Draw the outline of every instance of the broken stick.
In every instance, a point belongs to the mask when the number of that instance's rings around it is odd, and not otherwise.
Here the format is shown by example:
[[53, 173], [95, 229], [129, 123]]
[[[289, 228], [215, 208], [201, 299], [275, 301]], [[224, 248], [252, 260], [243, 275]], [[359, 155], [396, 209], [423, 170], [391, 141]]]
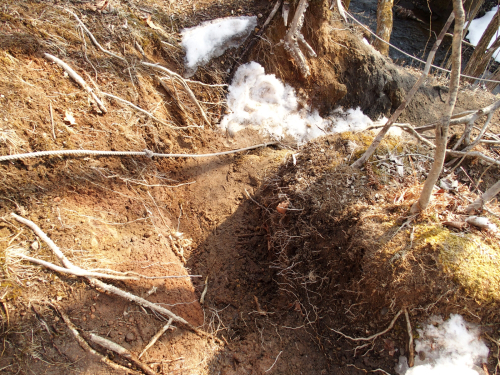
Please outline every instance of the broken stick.
[[120, 371], [125, 371], [125, 373], [140, 374], [136, 371], [134, 371], [118, 364], [112, 361], [108, 358], [95, 350], [85, 341], [67, 315], [63, 311], [61, 307], [57, 304], [53, 302], [51, 305], [61, 316], [72, 334], [82, 348], [83, 349], [98, 357], [104, 363], [114, 369]]
[[140, 359], [145, 353], [148, 349], [152, 347], [161, 336], [169, 329], [171, 324], [173, 321], [173, 319], [171, 317], [165, 325], [164, 325], [150, 341], [138, 357]]
[[55, 63], [65, 70], [70, 77], [74, 80], [86, 91], [90, 94], [96, 103], [98, 107], [104, 114], [107, 113], [107, 110], [103, 103], [97, 96], [91, 87], [84, 81], [82, 77], [75, 72], [70, 66], [60, 59], [45, 52], [44, 57], [47, 59]]
[[91, 333], [88, 335], [91, 341], [101, 346], [106, 349], [110, 350], [131, 361], [145, 373], [148, 375], [158, 375], [153, 370], [141, 361], [133, 354], [128, 350], [116, 343], [112, 341]]

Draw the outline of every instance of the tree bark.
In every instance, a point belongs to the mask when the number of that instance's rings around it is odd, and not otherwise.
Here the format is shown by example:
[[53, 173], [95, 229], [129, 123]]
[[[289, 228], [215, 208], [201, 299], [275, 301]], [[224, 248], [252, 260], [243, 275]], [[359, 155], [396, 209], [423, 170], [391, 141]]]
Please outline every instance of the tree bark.
[[[474, 75], [473, 73], [477, 70], [477, 66], [484, 56], [485, 53], [488, 48], [490, 41], [497, 31], [500, 25], [500, 8], [499, 8], [489, 24], [483, 35], [477, 45], [468, 63], [463, 72], [463, 74], [468, 75]], [[474, 81], [473, 79], [469, 79], [470, 83]]]
[[498, 37], [497, 37], [494, 43], [486, 50], [484, 54], [480, 56], [479, 62], [476, 62], [476, 65], [474, 66], [472, 71], [470, 75], [474, 76], [475, 77], [480, 77], [485, 71], [486, 70], [491, 58], [492, 58], [495, 52], [500, 46], [500, 36]]
[[[379, 0], [377, 8], [377, 24], [376, 35], [385, 41], [389, 43], [392, 31], [393, 23], [393, 15], [392, 11], [393, 5], [393, 0]], [[377, 39], [373, 42], [373, 47], [377, 49], [380, 53], [387, 56], [389, 51], [389, 45]]]
[[458, 92], [460, 78], [462, 43], [462, 33], [464, 25], [464, 10], [461, 0], [453, 0], [455, 19], [454, 34], [452, 48], [452, 70], [450, 80], [450, 94], [448, 104], [447, 112], [442, 121], [437, 126], [435, 131], [436, 137], [436, 147], [433, 164], [425, 182], [419, 200], [412, 205], [411, 213], [417, 213], [427, 208], [429, 204], [433, 188], [437, 181], [442, 170], [446, 153], [446, 148], [448, 137], [448, 132], [450, 120], [455, 106]]
[[440, 33], [428, 56], [424, 70], [419, 78], [398, 108], [391, 116], [387, 122], [375, 138], [372, 143], [361, 157], [357, 161], [352, 164], [352, 167], [357, 168], [361, 168], [370, 157], [371, 157], [390, 128], [396, 121], [399, 116], [410, 102], [426, 78], [430, 70], [436, 52], [447, 31], [454, 19], [454, 13], [452, 12]]

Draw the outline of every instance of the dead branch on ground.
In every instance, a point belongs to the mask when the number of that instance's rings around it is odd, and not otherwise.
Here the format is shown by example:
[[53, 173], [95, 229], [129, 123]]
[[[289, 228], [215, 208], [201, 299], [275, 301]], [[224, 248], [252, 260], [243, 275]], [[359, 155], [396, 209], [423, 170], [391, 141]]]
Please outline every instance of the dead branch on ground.
[[90, 94], [96, 103], [98, 107], [104, 114], [107, 113], [107, 110], [103, 103], [97, 96], [91, 87], [84, 81], [82, 77], [75, 72], [70, 66], [60, 59], [45, 52], [44, 57], [47, 59], [55, 63], [65, 70], [70, 77], [75, 81], [86, 91]]
[[54, 302], [51, 303], [52, 307], [60, 314], [68, 328], [81, 347], [86, 351], [98, 357], [99, 357], [100, 361], [104, 363], [114, 369], [119, 371], [123, 371], [126, 373], [139, 374], [138, 372], [127, 368], [116, 363], [112, 361], [92, 348], [79, 333], [77, 329], [66, 314], [65, 314], [60, 306]]
[[171, 317], [166, 324], [155, 334], [147, 345], [141, 353], [140, 353], [138, 357], [139, 359], [144, 355], [147, 350], [153, 346], [156, 342], [170, 327], [173, 320]]
[[[148, 308], [161, 314], [169, 317], [185, 326], [202, 337], [209, 337], [210, 335], [202, 331], [191, 324], [184, 319], [171, 312], [171, 311], [159, 305], [146, 300], [131, 293], [125, 291], [112, 285], [107, 284], [92, 276], [83, 275], [79, 275], [87, 278], [91, 285], [109, 293], [113, 294]], [[11, 215], [18, 221], [30, 227], [50, 248], [65, 267], [70, 271], [85, 273], [90, 272], [73, 265], [65, 256], [57, 246], [36, 224], [29, 220], [12, 213]]]
[[97, 41], [93, 35], [90, 31], [80, 19], [77, 15], [68, 9], [63, 9], [72, 15], [73, 15], [78, 22], [79, 24], [82, 28], [87, 34], [95, 46], [104, 53], [116, 58], [127, 63], [128, 64], [127, 60], [126, 59], [111, 52], [103, 48]]
[[138, 367], [145, 373], [148, 375], [158, 375], [152, 369], [141, 361], [132, 353], [128, 350], [116, 343], [108, 339], [104, 338], [92, 333], [88, 334], [90, 341], [91, 341], [97, 344], [106, 349], [114, 352], [125, 358], [133, 363]]
[[500, 181], [498, 181], [492, 186], [488, 189], [479, 197], [473, 202], [466, 207], [466, 212], [471, 212], [475, 210], [481, 210], [486, 202], [490, 201], [492, 199], [498, 194], [500, 193]]

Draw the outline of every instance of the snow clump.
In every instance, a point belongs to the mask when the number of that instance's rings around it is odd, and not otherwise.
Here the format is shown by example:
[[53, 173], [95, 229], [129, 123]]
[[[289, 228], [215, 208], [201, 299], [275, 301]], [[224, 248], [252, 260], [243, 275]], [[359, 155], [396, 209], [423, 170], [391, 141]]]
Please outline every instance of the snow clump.
[[212, 58], [221, 56], [228, 48], [237, 47], [246, 39], [257, 25], [257, 16], [243, 17], [228, 17], [204, 22], [195, 27], [183, 29], [181, 32], [182, 38], [182, 45], [186, 51], [185, 62], [187, 76], [191, 76], [195, 73], [198, 66], [208, 63]]
[[337, 109], [327, 118], [322, 118], [317, 111], [300, 104], [294, 89], [281, 81], [272, 74], [265, 74], [264, 68], [256, 62], [251, 62], [239, 67], [229, 88], [227, 100], [230, 113], [222, 119], [220, 126], [231, 135], [245, 128], [251, 128], [267, 134], [276, 139], [290, 137], [301, 143], [329, 133], [363, 130], [374, 123], [358, 108], [345, 111]]
[[421, 338], [416, 341], [415, 350], [417, 354], [415, 360], [415, 366], [407, 370], [405, 375], [441, 375], [445, 374], [462, 375], [478, 375], [477, 367], [486, 362], [489, 351], [487, 347], [480, 338], [480, 330], [474, 325], [465, 321], [460, 314], [451, 314], [450, 319], [444, 322], [441, 317], [431, 317], [431, 323], [422, 329], [417, 330]]

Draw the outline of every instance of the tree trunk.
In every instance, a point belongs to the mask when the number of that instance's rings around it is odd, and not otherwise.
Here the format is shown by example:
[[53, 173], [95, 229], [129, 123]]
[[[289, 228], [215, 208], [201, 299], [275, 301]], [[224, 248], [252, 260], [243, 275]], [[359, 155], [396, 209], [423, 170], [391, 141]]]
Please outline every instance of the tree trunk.
[[442, 121], [438, 123], [435, 131], [436, 137], [436, 147], [433, 164], [425, 182], [419, 200], [412, 205], [411, 213], [417, 213], [427, 208], [429, 204], [433, 189], [440, 175], [443, 166], [446, 153], [446, 148], [448, 137], [448, 132], [450, 120], [455, 106], [458, 92], [460, 78], [462, 43], [462, 33], [464, 25], [464, 11], [461, 0], [453, 0], [453, 4], [455, 16], [455, 21], [452, 54], [453, 61], [452, 66], [452, 71], [450, 79], [450, 94], [448, 102], [447, 112]]
[[371, 157], [390, 128], [411, 101], [418, 90], [426, 78], [430, 70], [436, 52], [447, 31], [454, 19], [454, 13], [452, 12], [433, 46], [428, 56], [424, 70], [418, 80], [414, 85], [403, 101], [374, 139], [372, 143], [361, 157], [357, 161], [352, 164], [352, 167], [357, 168], [361, 168], [370, 157]]
[[[379, 0], [377, 8], [377, 24], [376, 35], [380, 37], [383, 41], [389, 42], [392, 31], [393, 23], [393, 15], [392, 10], [393, 4], [393, 0]], [[389, 45], [383, 42], [376, 38], [372, 45], [382, 54], [387, 56], [389, 51]]]
[[[467, 65], [464, 70], [463, 74], [468, 75], [472, 75], [478, 69], [476, 69], [479, 64], [484, 56], [485, 53], [488, 48], [490, 41], [497, 31], [500, 25], [500, 6], [499, 8], [489, 24], [483, 35], [477, 45]], [[474, 81], [473, 79], [469, 79], [470, 83]]]

